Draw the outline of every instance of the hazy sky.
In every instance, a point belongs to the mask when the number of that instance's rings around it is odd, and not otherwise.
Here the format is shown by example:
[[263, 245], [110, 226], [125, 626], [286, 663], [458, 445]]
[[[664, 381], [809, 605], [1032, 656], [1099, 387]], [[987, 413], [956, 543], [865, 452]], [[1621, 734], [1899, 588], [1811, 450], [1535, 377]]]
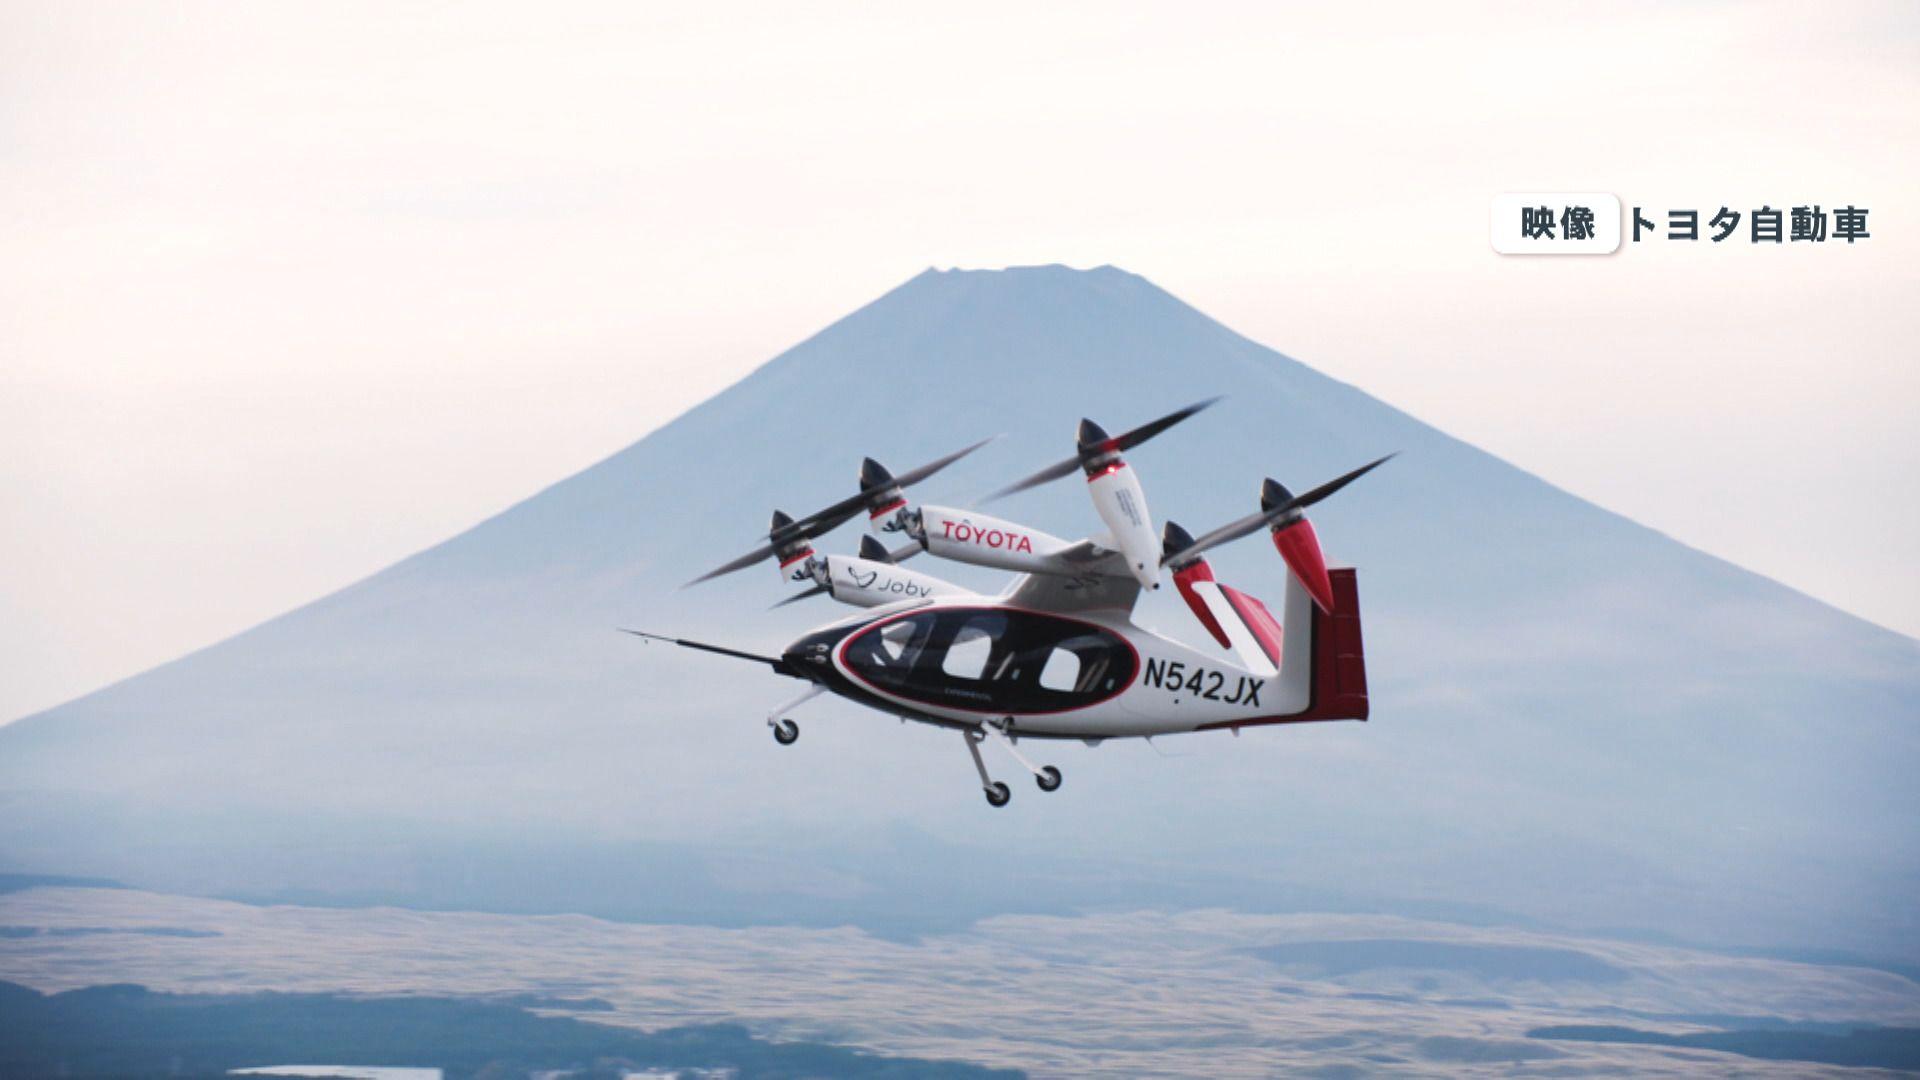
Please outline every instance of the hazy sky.
[[[1355, 10], [1329, 5], [839, 6], [91, 5], [0, 4], [0, 720], [38, 709], [234, 632], [429, 545], [640, 436], [816, 329], [926, 267], [1113, 263], [1143, 274], [1232, 326], [1611, 508], [1896, 629], [1920, 634], [1919, 440], [1920, 10], [1908, 4], [1413, 5]], [[1599, 190], [1647, 207], [1869, 206], [1870, 242], [1802, 246], [1652, 244], [1603, 259], [1502, 259], [1488, 249], [1487, 202], [1507, 190]]]

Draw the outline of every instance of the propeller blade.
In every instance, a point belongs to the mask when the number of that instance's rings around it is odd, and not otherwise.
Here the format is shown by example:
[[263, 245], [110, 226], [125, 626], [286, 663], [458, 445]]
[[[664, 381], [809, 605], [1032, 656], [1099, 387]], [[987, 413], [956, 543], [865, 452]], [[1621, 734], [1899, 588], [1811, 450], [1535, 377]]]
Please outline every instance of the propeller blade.
[[898, 476], [874, 485], [863, 485], [860, 492], [808, 517], [796, 521], [776, 511], [767, 541], [750, 552], [688, 582], [680, 588], [685, 588], [743, 569], [772, 555], [781, 548], [798, 540], [811, 540], [830, 532], [862, 510], [873, 495], [893, 487], [904, 487], [923, 481], [999, 437], [995, 435]]
[[1139, 445], [1186, 419], [1208, 408], [1222, 400], [1222, 396], [1216, 396], [1187, 406], [1151, 422], [1139, 426], [1124, 433], [1112, 440], [1117, 450], [1127, 450]]
[[1181, 549], [1167, 551], [1160, 562], [1163, 566], [1175, 561], [1187, 561], [1214, 547], [1246, 536], [1265, 526], [1276, 523], [1294, 511], [1313, 505], [1329, 497], [1367, 473], [1397, 456], [1397, 451], [1358, 468], [1298, 496], [1291, 495], [1284, 486], [1270, 479], [1264, 482], [1262, 493], [1263, 510], [1208, 532]]
[[990, 502], [1067, 476], [1081, 468], [1082, 460], [1080, 456], [1076, 456], [1050, 466], [1028, 477], [993, 492], [983, 498], [981, 502]]
[[750, 552], [688, 582], [681, 586], [683, 589], [745, 568], [770, 557], [776, 551], [776, 544], [769, 542], [760, 545]]
[[1397, 451], [1367, 464], [1294, 498], [1286, 509], [1304, 508], [1315, 504], [1330, 496], [1367, 473], [1397, 456]]
[[906, 473], [897, 475], [894, 479], [894, 485], [905, 488], [923, 482], [952, 464], [1001, 437], [996, 434]]
[[809, 598], [827, 593], [829, 589], [824, 585], [816, 585], [806, 590], [797, 593], [770, 606], [769, 610], [777, 609]]
[[682, 585], [681, 589], [742, 569], [770, 556], [778, 554], [794, 542], [809, 539], [815, 534], [807, 532], [788, 515], [777, 509], [772, 513], [766, 541], [748, 553]]
[[863, 510], [873, 495], [893, 487], [905, 488], [924, 481], [954, 463], [998, 438], [997, 434], [912, 470], [876, 484], [862, 486], [859, 492], [801, 520], [801, 528], [819, 530], [809, 533], [810, 537], [829, 532]]
[[1067, 476], [1102, 454], [1127, 450], [1142, 444], [1191, 416], [1208, 408], [1222, 399], [1219, 395], [1187, 406], [1116, 436], [1107, 436], [1101, 427], [1089, 420], [1082, 420], [1077, 436], [1080, 447], [1075, 456], [1049, 466], [1021, 480], [992, 492], [979, 501], [990, 502]]
[[1210, 531], [1181, 549], [1164, 552], [1161, 561], [1162, 566], [1178, 561], [1189, 560], [1212, 548], [1244, 537], [1267, 525], [1271, 515], [1264, 511], [1253, 514]]

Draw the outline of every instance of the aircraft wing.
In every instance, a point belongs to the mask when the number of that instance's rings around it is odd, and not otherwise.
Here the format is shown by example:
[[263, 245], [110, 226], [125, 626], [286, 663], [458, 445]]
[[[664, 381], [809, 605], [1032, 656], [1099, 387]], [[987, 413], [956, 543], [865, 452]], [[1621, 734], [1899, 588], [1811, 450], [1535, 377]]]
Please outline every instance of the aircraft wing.
[[1098, 610], [1130, 612], [1140, 591], [1140, 585], [1132, 575], [1122, 554], [1093, 539], [1085, 539], [1058, 553], [1057, 557], [1072, 573], [1029, 573], [1017, 577], [1002, 597], [1009, 602], [1030, 610], [1064, 613]]

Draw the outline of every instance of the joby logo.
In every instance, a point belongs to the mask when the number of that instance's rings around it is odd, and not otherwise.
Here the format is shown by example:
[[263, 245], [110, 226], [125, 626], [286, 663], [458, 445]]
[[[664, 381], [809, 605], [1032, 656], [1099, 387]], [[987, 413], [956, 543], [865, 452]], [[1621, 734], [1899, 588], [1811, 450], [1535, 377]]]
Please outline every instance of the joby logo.
[[880, 575], [878, 571], [870, 571], [864, 574], [850, 568], [847, 572], [849, 578], [857, 588], [882, 593], [894, 593], [911, 597], [931, 595], [933, 590], [904, 577], [890, 577], [884, 581], [879, 580]]
[[943, 521], [944, 538], [960, 543], [968, 543], [997, 550], [1005, 550], [1031, 554], [1033, 550], [1030, 538], [1025, 534], [998, 528], [978, 528], [967, 522]]

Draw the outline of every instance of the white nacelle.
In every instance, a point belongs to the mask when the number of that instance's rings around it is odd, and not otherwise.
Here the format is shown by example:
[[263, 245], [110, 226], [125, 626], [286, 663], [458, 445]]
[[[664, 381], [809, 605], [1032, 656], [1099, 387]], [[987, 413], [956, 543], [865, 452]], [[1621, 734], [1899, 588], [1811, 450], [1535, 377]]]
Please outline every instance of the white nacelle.
[[827, 578], [825, 583], [834, 600], [864, 607], [875, 607], [900, 601], [961, 594], [967, 591], [947, 582], [888, 563], [834, 554], [826, 556]]
[[929, 552], [939, 557], [972, 564], [1020, 572], [1061, 573], [1062, 565], [1056, 556], [1071, 546], [1068, 542], [1029, 527], [979, 513], [934, 506], [923, 506], [920, 511], [925, 545]]
[[1143, 491], [1136, 475], [1124, 462], [1116, 460], [1091, 477], [1088, 482], [1089, 493], [1098, 514], [1108, 527], [1115, 545], [1125, 558], [1129, 570], [1144, 588], [1157, 589], [1161, 546], [1152, 524]]

